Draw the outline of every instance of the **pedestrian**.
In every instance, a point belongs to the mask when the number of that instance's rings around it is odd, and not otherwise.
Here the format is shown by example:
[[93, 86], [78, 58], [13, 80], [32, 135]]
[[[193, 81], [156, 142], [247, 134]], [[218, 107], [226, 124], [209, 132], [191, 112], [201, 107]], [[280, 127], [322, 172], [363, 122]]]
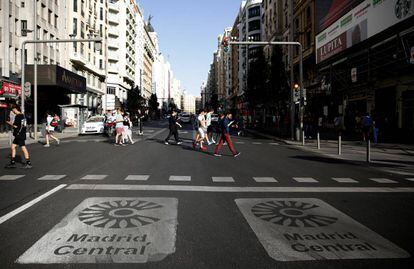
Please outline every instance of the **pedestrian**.
[[30, 160], [30, 156], [25, 144], [26, 136], [26, 129], [27, 125], [25, 117], [21, 111], [20, 107], [16, 105], [12, 105], [12, 110], [15, 116], [12, 126], [14, 139], [11, 145], [11, 157], [10, 164], [5, 167], [8, 168], [16, 168], [16, 160], [15, 162], [16, 154], [16, 149], [18, 145], [20, 147], [24, 155], [26, 163], [23, 168], [29, 169], [33, 167]]
[[129, 141], [132, 145], [135, 144], [135, 143], [132, 138], [132, 123], [130, 119], [130, 115], [127, 111], [124, 115], [124, 120], [123, 124], [124, 132], [124, 142], [125, 144], [125, 140]]
[[60, 144], [60, 140], [56, 137], [54, 135], [55, 129], [59, 124], [59, 118], [55, 113], [55, 117], [51, 115], [51, 114], [48, 110], [46, 117], [46, 127], [45, 138], [46, 142], [44, 146], [45, 147], [50, 147], [50, 139], [52, 139], [56, 141], [58, 145]]
[[15, 113], [14, 115], [13, 109], [14, 105], [13, 104], [10, 108], [10, 110], [8, 120], [6, 123], [12, 128], [10, 128], [9, 137], [9, 143], [10, 147], [12, 145], [13, 137], [13, 126], [15, 118]]
[[182, 125], [179, 123], [178, 122], [177, 112], [173, 110], [169, 118], [169, 134], [165, 140], [165, 144], [167, 145], [171, 144], [169, 142], [169, 140], [173, 135], [177, 145], [179, 145], [183, 143], [179, 140], [178, 127], [182, 129]]
[[140, 108], [139, 110], [138, 108], [138, 112], [137, 114], [138, 120], [139, 130], [138, 135], [143, 135], [143, 120], [145, 116], [145, 115]]
[[207, 129], [206, 124], [205, 116], [206, 114], [205, 110], [201, 110], [198, 117], [197, 116], [198, 128], [198, 133], [197, 133], [195, 141], [193, 143], [193, 148], [195, 149], [197, 144], [199, 143], [200, 145], [200, 149], [204, 151], [205, 150], [207, 150], [207, 148], [203, 145]]
[[233, 145], [233, 143], [230, 136], [230, 126], [233, 125], [234, 121], [232, 121], [232, 114], [229, 112], [227, 112], [226, 115], [222, 121], [220, 122], [221, 126], [221, 133], [222, 131], [221, 137], [219, 143], [216, 147], [214, 152], [214, 156], [221, 157], [219, 156], [223, 156], [219, 153], [224, 143], [226, 142], [229, 147], [230, 150], [233, 155], [233, 157], [237, 157], [242, 153], [236, 151]]
[[212, 123], [212, 114], [214, 113], [214, 109], [210, 108], [206, 114], [206, 128], [207, 126], [206, 134], [206, 138], [208, 145], [215, 144], [216, 142], [214, 139], [213, 135], [214, 135]]
[[366, 141], [371, 138], [370, 137], [373, 125], [373, 122], [371, 117], [368, 111], [362, 119], [362, 125], [363, 137], [363, 141]]
[[115, 141], [115, 146], [123, 145], [124, 127], [123, 129], [124, 123], [123, 125], [124, 120], [122, 114], [122, 112], [120, 108], [117, 108], [115, 116], [115, 128], [116, 132]]

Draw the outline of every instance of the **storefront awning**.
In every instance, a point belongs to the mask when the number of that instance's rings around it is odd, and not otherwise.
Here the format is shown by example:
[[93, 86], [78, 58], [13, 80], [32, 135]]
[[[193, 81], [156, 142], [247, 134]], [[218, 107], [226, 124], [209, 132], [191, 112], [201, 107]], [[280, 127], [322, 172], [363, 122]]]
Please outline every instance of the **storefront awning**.
[[6, 98], [16, 99], [20, 97], [21, 95], [21, 86], [8, 82], [1, 82], [0, 85], [0, 96]]
[[[38, 86], [49, 86], [58, 87], [64, 90], [68, 93], [79, 94], [84, 94], [87, 92], [86, 85], [86, 78], [68, 70], [56, 65], [38, 65]], [[26, 80], [32, 83], [33, 86], [34, 69], [33, 65], [27, 65], [25, 70]]]

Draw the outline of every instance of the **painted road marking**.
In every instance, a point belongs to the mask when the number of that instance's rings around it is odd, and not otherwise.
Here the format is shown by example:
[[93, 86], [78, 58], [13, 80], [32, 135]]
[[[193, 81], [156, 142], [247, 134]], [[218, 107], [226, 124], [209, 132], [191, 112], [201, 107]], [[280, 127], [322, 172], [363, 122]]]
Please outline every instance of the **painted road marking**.
[[4, 175], [0, 177], [0, 181], [9, 181], [16, 180], [20, 178], [25, 177], [25, 175]]
[[170, 254], [175, 253], [175, 247], [177, 224], [177, 212], [178, 200], [174, 198], [149, 198], [101, 197], [87, 198], [75, 208], [55, 226], [23, 254], [18, 258], [17, 263], [26, 264], [65, 264], [80, 263], [84, 264], [91, 263], [141, 263], [161, 261]]
[[406, 187], [236, 187], [222, 186], [218, 187], [212, 186], [199, 186], [177, 185], [138, 185], [116, 184], [72, 184], [66, 189], [73, 190], [106, 190], [111, 191], [115, 190], [130, 191], [170, 191], [193, 192], [216, 192], [239, 193], [268, 193], [272, 192], [279, 193], [287, 192], [292, 193], [414, 193], [414, 188]]
[[313, 178], [309, 177], [294, 177], [293, 179], [298, 182], [301, 183], [317, 183], [318, 181]]
[[212, 177], [212, 181], [215, 182], [235, 182], [234, 178], [232, 177]]
[[245, 144], [245, 142], [237, 141], [236, 144]]
[[187, 182], [191, 181], [191, 176], [170, 176], [169, 181], [180, 182]]
[[46, 175], [40, 178], [37, 179], [39, 180], [58, 180], [62, 179], [66, 177], [66, 175]]
[[268, 143], [271, 145], [275, 145], [276, 146], [281, 145], [278, 143]]
[[62, 184], [40, 196], [25, 204], [9, 213], [1, 217], [0, 218], [0, 224], [1, 224], [8, 220], [27, 209], [37, 203], [56, 192], [66, 187], [68, 185], [64, 184]]
[[339, 183], [357, 183], [359, 182], [351, 178], [331, 178], [335, 181]]
[[414, 182], [414, 178], [406, 178], [406, 180]]
[[262, 145], [264, 143], [260, 142], [254, 142], [251, 144], [256, 145]]
[[102, 180], [106, 178], [108, 176], [106, 175], [87, 175], [83, 177], [82, 176], [81, 180]]
[[273, 183], [278, 182], [275, 178], [271, 177], [253, 177], [254, 180], [259, 183]]
[[368, 179], [374, 181], [378, 183], [393, 184], [398, 183], [398, 182], [385, 178], [370, 178]]
[[125, 179], [125, 180], [136, 181], [144, 181], [148, 180], [150, 176], [148, 175], [128, 175]]
[[389, 173], [401, 175], [406, 176], [414, 176], [414, 173], [407, 172], [403, 171], [387, 170], [382, 170]]
[[409, 258], [410, 254], [368, 228], [321, 200], [310, 198], [267, 198], [265, 199], [235, 199], [236, 203], [243, 215], [270, 257], [278, 261], [298, 261], [336, 259], [376, 259], [399, 258]]

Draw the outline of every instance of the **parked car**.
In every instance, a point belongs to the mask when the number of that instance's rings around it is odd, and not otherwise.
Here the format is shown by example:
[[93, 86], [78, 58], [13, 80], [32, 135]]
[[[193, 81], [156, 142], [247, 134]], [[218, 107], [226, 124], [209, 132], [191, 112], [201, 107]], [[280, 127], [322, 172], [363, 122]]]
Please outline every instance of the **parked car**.
[[189, 123], [191, 119], [189, 114], [187, 113], [181, 113], [179, 116], [180, 119], [182, 123]]
[[105, 117], [103, 116], [93, 116], [89, 118], [88, 118], [81, 128], [81, 134], [103, 134], [105, 130]]

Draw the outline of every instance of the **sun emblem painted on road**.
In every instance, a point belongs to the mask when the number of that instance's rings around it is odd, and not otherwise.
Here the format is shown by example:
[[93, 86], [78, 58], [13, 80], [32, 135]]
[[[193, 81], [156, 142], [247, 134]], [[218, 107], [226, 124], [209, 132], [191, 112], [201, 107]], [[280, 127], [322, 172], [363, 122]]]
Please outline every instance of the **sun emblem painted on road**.
[[409, 14], [412, 4], [412, 0], [397, 0], [396, 4], [395, 5], [395, 14], [398, 19], [401, 19], [405, 17]]
[[260, 203], [253, 206], [251, 210], [254, 215], [262, 220], [270, 222], [279, 225], [291, 227], [321, 227], [330, 225], [336, 222], [338, 219], [333, 217], [311, 214], [310, 215], [307, 211], [311, 209], [318, 208], [319, 206], [308, 203], [301, 202], [297, 201], [270, 201], [268, 202]]
[[119, 200], [117, 201], [113, 201], [105, 202], [93, 205], [81, 211], [78, 216], [79, 220], [88, 225], [89, 225], [101, 228], [112, 228], [116, 229], [140, 227], [154, 223], [161, 219], [141, 214], [141, 211], [162, 208], [162, 206], [156, 203], [147, 201], [137, 200]]

